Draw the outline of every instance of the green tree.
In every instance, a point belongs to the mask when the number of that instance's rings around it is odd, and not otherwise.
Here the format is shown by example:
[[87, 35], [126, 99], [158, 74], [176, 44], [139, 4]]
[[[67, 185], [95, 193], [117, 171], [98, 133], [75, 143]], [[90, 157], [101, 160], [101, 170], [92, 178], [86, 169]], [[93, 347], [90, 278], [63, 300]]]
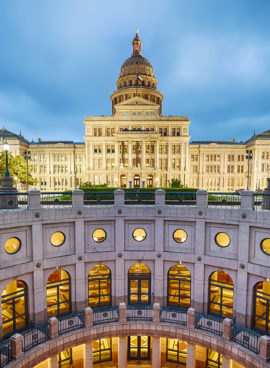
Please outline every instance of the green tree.
[[171, 181], [170, 186], [172, 188], [183, 188], [184, 186], [182, 185], [180, 180], [178, 179], [173, 178]]
[[[19, 182], [23, 184], [27, 184], [27, 165], [26, 161], [24, 157], [19, 155], [14, 157], [9, 152], [8, 157], [8, 167], [10, 175], [11, 176], [15, 179], [15, 182]], [[0, 176], [1, 178], [4, 174], [6, 169], [6, 156], [5, 152], [1, 152], [0, 155]], [[28, 183], [31, 185], [37, 183], [37, 180], [32, 178], [31, 171], [32, 169], [30, 164], [28, 167]]]

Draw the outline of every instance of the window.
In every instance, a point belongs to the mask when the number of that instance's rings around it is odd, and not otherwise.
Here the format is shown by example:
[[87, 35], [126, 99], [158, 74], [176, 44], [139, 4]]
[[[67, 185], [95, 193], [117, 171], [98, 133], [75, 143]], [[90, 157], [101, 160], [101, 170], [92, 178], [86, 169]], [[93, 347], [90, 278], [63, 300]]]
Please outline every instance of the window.
[[63, 245], [65, 241], [65, 234], [61, 232], [55, 232], [51, 235], [50, 240], [51, 244], [56, 247]]
[[176, 339], [172, 339], [168, 338], [167, 341], [166, 360], [172, 362], [181, 363], [186, 366], [187, 356], [187, 343]]
[[107, 235], [106, 231], [103, 229], [97, 229], [93, 232], [92, 236], [93, 240], [98, 243], [100, 243], [104, 241], [106, 239]]
[[54, 316], [58, 316], [67, 313], [71, 311], [70, 288], [70, 276], [66, 271], [58, 269], [58, 270], [52, 273], [49, 277], [47, 283], [47, 312], [48, 318]]
[[145, 230], [141, 228], [138, 228], [134, 230], [132, 234], [134, 240], [139, 241], [137, 242], [141, 242], [144, 241], [147, 235]]
[[270, 282], [269, 282], [263, 281], [265, 282], [260, 282], [255, 285], [254, 296], [254, 315], [253, 324], [255, 329], [261, 330], [269, 334], [270, 332]]
[[265, 254], [270, 255], [270, 238], [266, 238], [262, 240], [260, 245], [262, 250]]
[[181, 243], [182, 243], [186, 242], [187, 238], [187, 234], [184, 230], [180, 229], [176, 229], [178, 230], [175, 230], [173, 234], [173, 238], [176, 242]]
[[181, 265], [175, 265], [169, 269], [168, 276], [168, 295], [167, 300], [168, 306], [172, 306], [184, 308], [189, 308], [191, 301], [191, 276], [189, 270], [185, 267]]
[[233, 282], [230, 276], [226, 273], [222, 271], [217, 271], [212, 273], [210, 277], [209, 286], [209, 300], [208, 307], [209, 313], [219, 315], [219, 316], [232, 318], [233, 314], [233, 299], [234, 289]]
[[229, 246], [231, 240], [228, 234], [223, 232], [219, 232], [221, 233], [216, 234], [215, 239], [216, 244], [221, 247], [225, 247]]
[[145, 264], [141, 263], [137, 263], [130, 267], [128, 274], [128, 304], [131, 305], [133, 304], [138, 305], [147, 305], [151, 304], [151, 273], [149, 269]]
[[150, 360], [150, 337], [148, 336], [129, 336], [128, 339], [128, 360]]
[[104, 338], [106, 339], [94, 340], [92, 343], [92, 348], [93, 362], [94, 364], [108, 361], [112, 360], [112, 345], [111, 338]]
[[21, 241], [17, 238], [15, 237], [11, 237], [13, 238], [9, 238], [5, 243], [4, 247], [5, 251], [9, 254], [13, 254], [17, 253], [20, 249], [21, 245]]
[[70, 368], [73, 362], [72, 361], [72, 349], [68, 349], [64, 351], [63, 351], [57, 356], [58, 368]]
[[222, 355], [216, 352], [209, 349], [207, 349], [207, 356], [206, 367], [209, 368], [222, 368]]
[[94, 307], [111, 306], [111, 271], [107, 266], [103, 265], [95, 265], [90, 271], [88, 277], [88, 288], [89, 296], [88, 303], [90, 307]]

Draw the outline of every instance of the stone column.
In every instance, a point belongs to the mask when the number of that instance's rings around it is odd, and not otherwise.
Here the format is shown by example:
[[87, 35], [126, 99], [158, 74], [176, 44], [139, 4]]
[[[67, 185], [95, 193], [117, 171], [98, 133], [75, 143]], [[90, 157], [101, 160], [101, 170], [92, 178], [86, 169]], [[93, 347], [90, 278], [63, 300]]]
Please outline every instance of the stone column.
[[29, 191], [28, 196], [28, 209], [40, 209], [40, 191], [35, 189], [33, 189]]
[[187, 362], [186, 367], [189, 368], [195, 368], [196, 364], [195, 351], [195, 345], [190, 343], [187, 343]]
[[91, 328], [93, 325], [93, 311], [90, 307], [86, 307], [84, 310], [85, 314], [85, 318], [84, 325], [85, 328]]
[[58, 368], [58, 362], [57, 355], [55, 355], [51, 357], [50, 360], [50, 368]]
[[145, 169], [145, 161], [146, 151], [145, 153], [146, 147], [146, 142], [144, 141], [142, 141], [142, 154], [141, 158], [142, 156], [141, 167], [143, 169]]
[[254, 208], [254, 199], [253, 192], [248, 190], [245, 190], [241, 191], [241, 210], [253, 210]]
[[72, 207], [78, 208], [79, 207], [83, 207], [84, 203], [84, 194], [83, 190], [77, 189], [75, 189], [72, 193]]
[[[132, 142], [128, 142], [128, 165], [129, 167], [133, 167], [132, 158]], [[124, 166], [124, 163], [123, 164]]]
[[156, 161], [155, 166], [156, 170], [159, 170], [159, 142], [157, 141], [155, 146], [156, 152]]
[[49, 338], [50, 340], [55, 339], [58, 337], [58, 319], [55, 317], [50, 317], [48, 321], [49, 325], [48, 328], [48, 332]]
[[259, 339], [259, 350], [260, 348], [259, 356], [261, 359], [267, 362], [270, 361], [270, 337], [268, 336], [261, 336]]
[[187, 327], [191, 329], [195, 329], [195, 309], [193, 308], [189, 308], [187, 312]]
[[93, 366], [92, 346], [92, 340], [91, 342], [85, 343], [83, 346], [84, 363], [83, 367], [86, 368], [92, 368]]
[[125, 273], [124, 254], [124, 225], [124, 219], [121, 215], [116, 217], [115, 224], [115, 254], [116, 252], [115, 268], [116, 272], [115, 277], [115, 285], [113, 279], [112, 290], [112, 295], [115, 295], [115, 300], [113, 300], [113, 304], [118, 304], [125, 301]]
[[114, 192], [114, 205], [117, 206], [124, 206], [125, 202], [125, 191], [121, 189], [116, 189]]
[[267, 209], [270, 210], [270, 178], [267, 178], [267, 186], [263, 192], [265, 195], [263, 197], [263, 202], [262, 207], [263, 209]]
[[88, 304], [88, 300], [86, 303], [86, 289], [88, 281], [86, 274], [88, 274], [89, 270], [85, 270], [84, 253], [84, 246], [85, 242], [84, 235], [85, 235], [84, 228], [84, 219], [77, 218], [75, 222], [75, 245], [76, 247], [75, 252], [76, 256], [75, 271], [75, 280], [76, 286], [73, 290], [73, 294], [75, 292], [75, 299], [72, 304], [72, 309], [74, 312], [74, 306], [77, 311], [82, 311]]
[[17, 334], [12, 335], [10, 339], [11, 341], [11, 352], [12, 358], [13, 360], [17, 360], [21, 358], [24, 354], [22, 350], [23, 348], [23, 338], [21, 334], [15, 333]]
[[126, 368], [127, 366], [127, 359], [126, 342], [126, 337], [119, 337], [118, 355], [118, 368]]
[[120, 324], [122, 322], [126, 322], [127, 320], [126, 312], [127, 310], [126, 304], [123, 302], [119, 304], [119, 310], [120, 314], [119, 319]]
[[208, 194], [206, 190], [197, 190], [196, 195], [196, 207], [197, 207], [203, 210], [204, 209], [206, 209], [208, 205]]
[[160, 368], [161, 366], [161, 360], [160, 343], [160, 338], [158, 337], [152, 337], [152, 368]]
[[160, 323], [160, 304], [158, 303], [154, 303], [153, 308], [153, 322], [156, 323]]
[[223, 356], [222, 363], [222, 368], [230, 368], [232, 367], [232, 363], [231, 359], [229, 359]]
[[223, 332], [222, 337], [223, 339], [228, 341], [232, 340], [233, 331], [232, 329], [233, 323], [232, 319], [228, 318], [225, 318], [223, 321]]

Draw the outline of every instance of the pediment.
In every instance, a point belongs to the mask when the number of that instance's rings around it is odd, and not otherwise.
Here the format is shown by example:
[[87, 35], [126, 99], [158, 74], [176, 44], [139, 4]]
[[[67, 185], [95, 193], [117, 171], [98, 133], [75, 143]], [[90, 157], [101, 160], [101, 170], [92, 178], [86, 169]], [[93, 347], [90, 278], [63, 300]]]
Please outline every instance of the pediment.
[[142, 105], [153, 106], [158, 106], [157, 104], [150, 101], [146, 100], [143, 98], [136, 96], [127, 100], [117, 104], [115, 107], [118, 107], [130, 105]]

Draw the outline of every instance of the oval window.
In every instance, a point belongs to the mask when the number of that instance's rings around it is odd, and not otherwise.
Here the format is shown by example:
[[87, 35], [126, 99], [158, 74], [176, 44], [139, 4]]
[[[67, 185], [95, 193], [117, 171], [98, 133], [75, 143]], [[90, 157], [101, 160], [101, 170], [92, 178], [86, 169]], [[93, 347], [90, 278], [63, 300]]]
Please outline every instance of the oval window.
[[12, 237], [14, 238], [9, 238], [5, 243], [5, 247], [4, 245], [5, 251], [9, 254], [13, 254], [19, 251], [19, 250], [21, 246], [21, 242], [18, 238]]
[[132, 235], [133, 235], [134, 240], [139, 241], [137, 242], [142, 242], [144, 239], [145, 241], [145, 239], [147, 235], [145, 230], [141, 228], [138, 228], [134, 230]]
[[99, 243], [104, 241], [105, 240], [107, 235], [105, 231], [106, 230], [101, 229], [97, 229], [93, 232], [92, 237], [94, 241]]
[[220, 246], [221, 247], [227, 247], [230, 243], [231, 240], [228, 234], [223, 232], [218, 233], [215, 237], [215, 240], [216, 244]]
[[60, 232], [56, 232], [52, 234], [50, 240], [52, 245], [56, 247], [63, 245], [63, 244], [65, 241], [65, 237], [64, 233]]
[[270, 255], [270, 238], [266, 238], [262, 240], [261, 243], [261, 248], [264, 253], [268, 255]]
[[184, 243], [187, 239], [187, 234], [184, 230], [180, 229], [178, 229], [174, 231], [173, 236], [174, 240], [179, 243]]

